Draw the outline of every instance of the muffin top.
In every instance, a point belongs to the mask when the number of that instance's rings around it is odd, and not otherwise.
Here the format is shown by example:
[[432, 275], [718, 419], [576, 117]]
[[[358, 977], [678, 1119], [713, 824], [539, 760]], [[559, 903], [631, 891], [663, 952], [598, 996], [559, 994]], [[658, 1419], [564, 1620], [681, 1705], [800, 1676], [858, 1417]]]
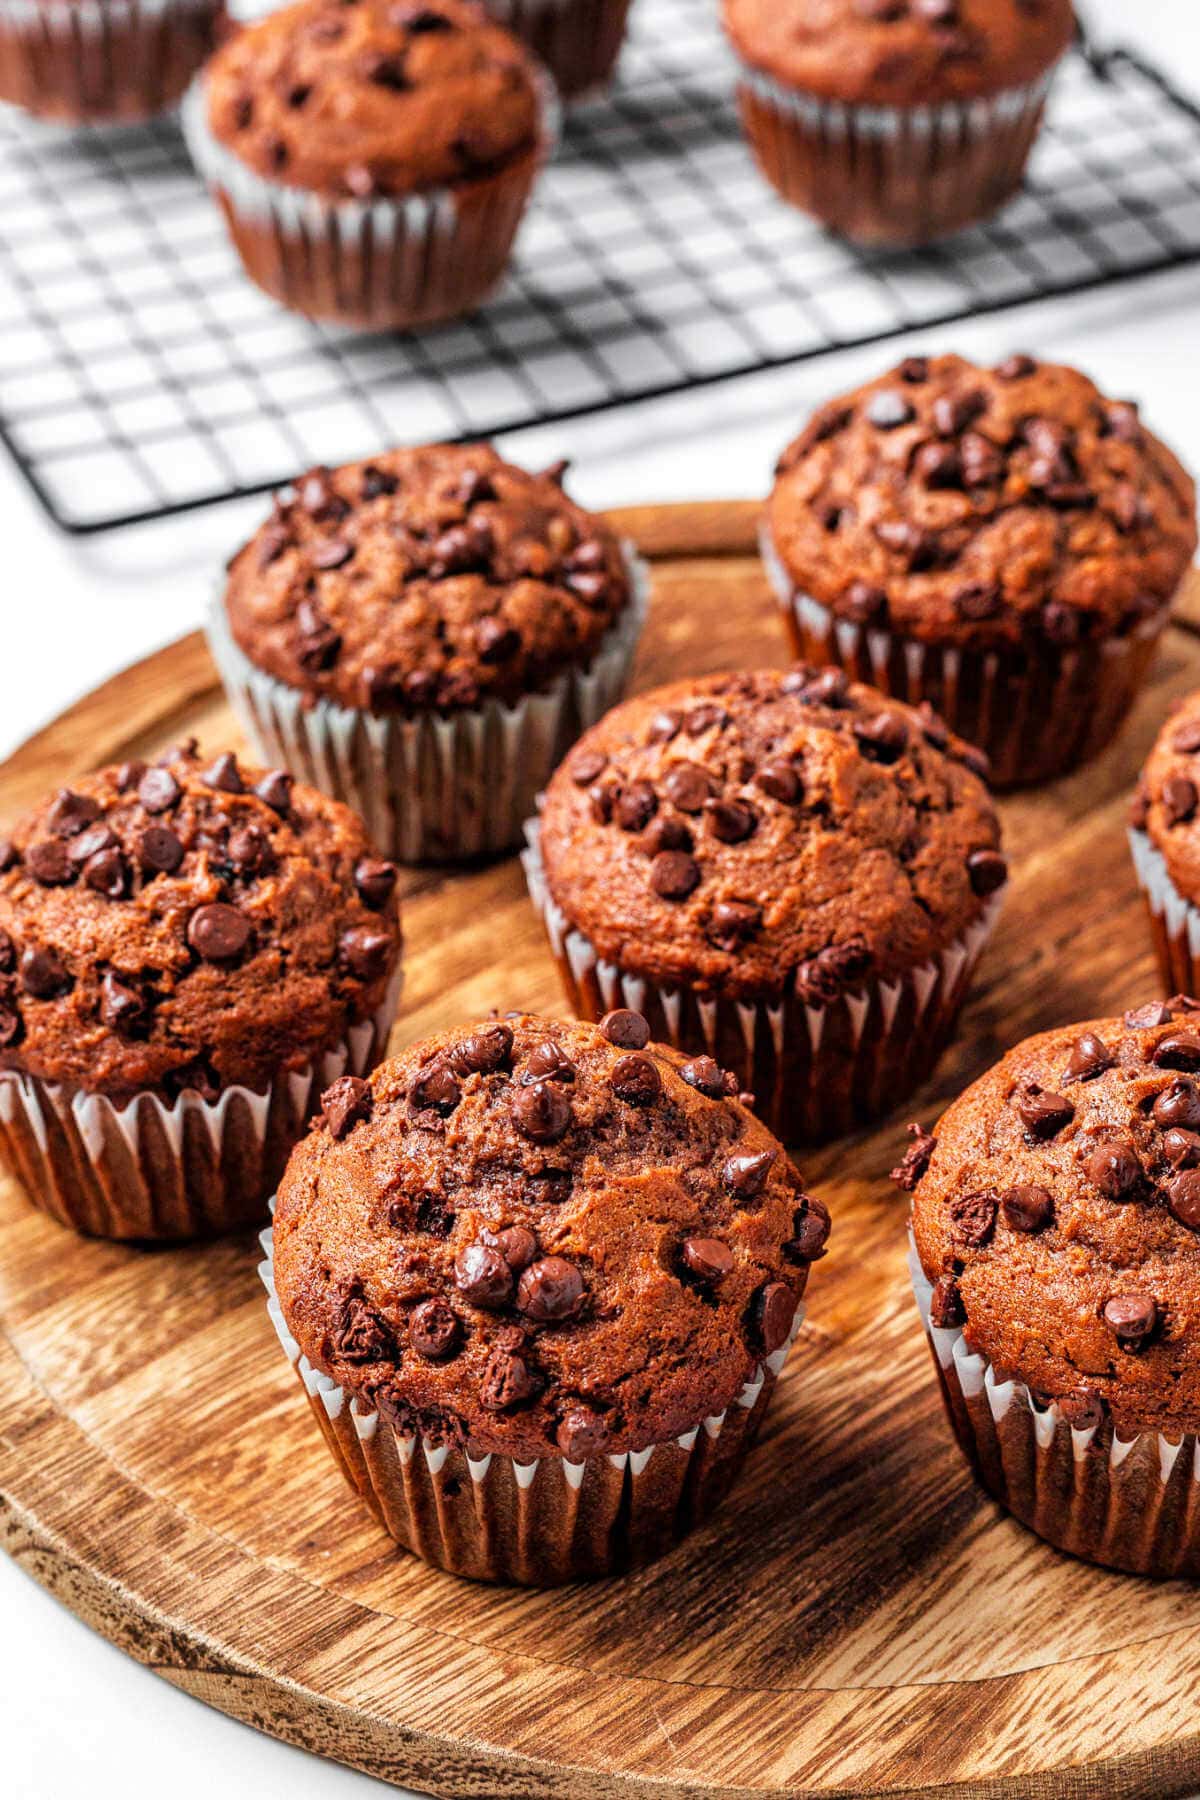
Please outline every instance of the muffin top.
[[1178, 997], [1140, 1007], [1121, 1017], [1061, 1028], [1023, 1041], [954, 1103], [936, 1126], [936, 1139], [920, 1137], [897, 1174], [913, 1191], [912, 1221], [921, 1263], [934, 1288], [933, 1323], [963, 1326], [970, 1347], [1041, 1396], [1065, 1401], [1064, 1412], [1075, 1425], [1096, 1423], [1107, 1406], [1118, 1433], [1200, 1430], [1200, 1004]]
[[1175, 702], [1146, 762], [1134, 796], [1130, 822], [1134, 829], [1146, 833], [1165, 860], [1172, 883], [1185, 898], [1200, 904], [1200, 690]]
[[1194, 484], [1171, 453], [1141, 425], [1132, 403], [1107, 401], [1088, 378], [1071, 369], [1016, 354], [989, 371], [948, 355], [907, 358], [887, 375], [821, 408], [781, 458], [769, 507], [769, 533], [788, 580], [845, 618], [929, 641], [988, 646], [1045, 641], [1061, 646], [1132, 630], [1170, 601], [1191, 559], [1197, 542]]
[[573, 1461], [668, 1440], [730, 1405], [764, 1358], [787, 1343], [810, 1261], [821, 1254], [830, 1221], [822, 1203], [803, 1194], [797, 1174], [775, 1139], [728, 1091], [733, 1082], [706, 1056], [690, 1060], [652, 1043], [641, 1015], [621, 1010], [595, 1026], [512, 1014], [433, 1037], [377, 1068], [368, 1082], [342, 1080], [324, 1096], [323, 1116], [291, 1158], [279, 1191], [274, 1234], [275, 1280], [284, 1318], [310, 1362], [408, 1430], [527, 1460], [557, 1453]]
[[1071, 0], [723, 0], [725, 26], [742, 59], [786, 85], [832, 101], [901, 107], [993, 94], [1033, 83], [1058, 60], [1071, 41], [1075, 22]]
[[492, 697], [511, 704], [571, 667], [585, 666], [632, 596], [619, 540], [603, 521], [581, 510], [563, 494], [558, 470], [534, 476], [503, 462], [487, 444], [395, 450], [367, 462], [311, 471], [277, 497], [273, 514], [231, 562], [225, 603], [232, 634], [251, 662], [292, 686], [342, 705], [382, 713], [471, 709]]
[[134, 761], [78, 779], [21, 820], [0, 847], [0, 1066], [123, 1100], [142, 1090], [170, 1099], [187, 1087], [210, 1099], [231, 1084], [262, 1090], [281, 1066], [298, 1068], [382, 1004], [400, 949], [395, 868], [375, 856], [356, 815], [283, 773], [240, 766], [232, 754], [200, 756], [191, 742], [150, 767]]
[[263, 178], [315, 192], [363, 200], [476, 182], [535, 152], [544, 134], [535, 64], [517, 41], [466, 0], [412, 4], [407, 0], [300, 0], [249, 25], [218, 49], [205, 74], [208, 125], [217, 140]]
[[791, 670], [730, 674], [671, 684], [620, 705], [584, 735], [550, 782], [541, 819], [540, 846], [550, 897], [604, 958], [660, 984], [684, 983], [750, 1000], [778, 998], [789, 986], [815, 1006], [923, 963], [978, 921], [1006, 874], [997, 816], [980, 774], [982, 755], [951, 736], [933, 713], [900, 705], [834, 671], [798, 665]]

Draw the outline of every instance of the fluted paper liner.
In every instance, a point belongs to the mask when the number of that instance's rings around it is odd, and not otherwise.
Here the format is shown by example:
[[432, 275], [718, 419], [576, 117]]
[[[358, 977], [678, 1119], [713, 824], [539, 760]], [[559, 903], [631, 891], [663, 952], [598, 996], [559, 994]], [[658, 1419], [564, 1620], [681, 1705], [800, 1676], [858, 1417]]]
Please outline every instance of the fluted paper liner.
[[579, 100], [596, 95], [609, 83], [621, 49], [630, 0], [485, 0], [487, 13], [525, 42], [549, 71], [564, 99]]
[[903, 107], [853, 105], [804, 94], [743, 62], [737, 91], [743, 126], [763, 173], [786, 199], [854, 240], [896, 245], [919, 244], [949, 234], [994, 213], [1018, 190], [1041, 120], [1054, 69], [1027, 86], [976, 99]]
[[990, 786], [1004, 788], [1051, 780], [1092, 758], [1115, 736], [1145, 678], [1173, 607], [1169, 602], [1127, 634], [1069, 648], [1058, 647], [983, 649], [928, 643], [894, 632], [840, 618], [828, 607], [797, 588], [784, 567], [765, 526], [760, 533], [760, 553], [798, 655], [808, 662], [830, 663], [906, 704], [930, 703], [955, 733], [984, 750], [991, 762]]
[[778, 1377], [803, 1319], [804, 1305], [798, 1306], [786, 1343], [761, 1361], [732, 1403], [676, 1438], [635, 1450], [572, 1462], [558, 1455], [526, 1463], [405, 1433], [311, 1365], [289, 1330], [277, 1297], [273, 1268], [273, 1229], [259, 1234], [265, 1260], [259, 1264], [271, 1319], [285, 1354], [301, 1382], [327, 1443], [352, 1490], [365, 1501], [383, 1529], [413, 1554], [452, 1573], [481, 1580], [543, 1586], [619, 1572], [662, 1554], [713, 1509], [731, 1485], [756, 1434]]
[[281, 1071], [262, 1093], [235, 1084], [211, 1101], [188, 1089], [170, 1103], [144, 1092], [120, 1108], [107, 1098], [21, 1073], [0, 1070], [0, 1156], [33, 1203], [64, 1224], [89, 1235], [121, 1239], [181, 1239], [233, 1231], [261, 1220], [290, 1152], [318, 1107], [322, 1090], [344, 1074], [366, 1075], [382, 1057], [399, 1001], [401, 978], [398, 971], [377, 1014], [350, 1027], [345, 1037], [299, 1068]]
[[650, 580], [645, 566], [628, 545], [624, 548], [631, 596], [586, 668], [564, 670], [544, 691], [526, 696], [511, 708], [497, 700], [444, 717], [431, 712], [413, 717], [379, 716], [320, 700], [306, 705], [304, 694], [252, 665], [233, 639], [222, 598], [218, 596], [207, 620], [208, 640], [230, 703], [260, 755], [355, 809], [384, 853], [405, 863], [465, 859], [515, 848], [537, 795], [574, 740], [614, 705], [624, 690], [646, 613]]
[[1143, 831], [1131, 829], [1128, 835], [1137, 878], [1144, 893], [1163, 985], [1168, 993], [1195, 995], [1200, 984], [1200, 910], [1178, 892], [1168, 872], [1165, 859]]
[[0, 97], [38, 115], [72, 125], [130, 123], [149, 118], [173, 106], [213, 46], [215, 25], [222, 9], [219, 0], [0, 0]]
[[844, 1134], [893, 1107], [929, 1076], [950, 1039], [976, 965], [998, 917], [1003, 889], [989, 898], [977, 923], [929, 962], [901, 973], [895, 980], [869, 982], [821, 1007], [804, 1002], [791, 987], [774, 1003], [735, 1000], [685, 986], [662, 987], [601, 958], [589, 939], [572, 925], [550, 894], [541, 853], [539, 820], [529, 820], [522, 859], [531, 900], [541, 916], [570, 1003], [579, 1017], [598, 1021], [608, 1010], [627, 1006], [648, 1018], [652, 1037], [688, 1054], [707, 1053], [736, 1074], [743, 1089], [755, 1095], [757, 1115], [788, 1144], [815, 1144]]
[[932, 1288], [910, 1239], [909, 1268], [918, 1307], [928, 1337], [949, 1418], [960, 1445], [987, 1491], [1029, 1528], [1060, 1550], [1116, 1569], [1148, 1575], [1195, 1578], [1200, 1576], [1200, 1443], [1194, 1433], [1181, 1433], [1176, 1441], [1159, 1433], [1143, 1433], [1126, 1440], [1116, 1436], [1107, 1414], [1101, 1424], [1080, 1429], [1067, 1424], [1056, 1402], [1039, 1403], [1023, 1383], [1002, 1378], [984, 1357], [969, 1350], [960, 1328], [939, 1328], [929, 1323]]

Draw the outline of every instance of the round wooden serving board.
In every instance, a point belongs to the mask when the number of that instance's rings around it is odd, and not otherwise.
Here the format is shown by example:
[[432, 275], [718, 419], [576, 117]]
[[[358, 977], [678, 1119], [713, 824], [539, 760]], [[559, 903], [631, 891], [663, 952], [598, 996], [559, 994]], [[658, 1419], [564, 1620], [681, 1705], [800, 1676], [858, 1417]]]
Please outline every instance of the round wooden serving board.
[[[933, 1089], [880, 1128], [801, 1160], [835, 1215], [831, 1254], [814, 1269], [806, 1323], [747, 1471], [715, 1518], [663, 1562], [625, 1579], [541, 1594], [458, 1583], [394, 1549], [337, 1474], [267, 1319], [254, 1237], [163, 1251], [74, 1239], [0, 1180], [0, 1531], [11, 1555], [98, 1630], [181, 1688], [266, 1731], [396, 1782], [451, 1796], [772, 1795], [1155, 1796], [1200, 1789], [1200, 1594], [1104, 1572], [1057, 1555], [980, 1495], [951, 1440], [905, 1274], [905, 1205], [885, 1178], [910, 1115], [926, 1119], [1018, 1037], [1054, 1023], [1123, 1009], [1157, 990], [1124, 836], [1125, 797], [1170, 698], [1200, 684], [1200, 642], [1185, 617], [1167, 635], [1153, 683], [1117, 746], [1076, 777], [1002, 805], [1015, 879], [959, 1034]], [[513, 858], [475, 872], [414, 871], [405, 876], [408, 983], [397, 1042], [500, 1007], [561, 1011], [554, 971]], [[754, 551], [754, 508], [733, 505], [638, 509], [617, 518], [654, 562], [654, 599], [637, 682], [787, 657]], [[97, 690], [19, 750], [2, 769], [0, 812], [11, 816], [49, 786], [97, 763], [149, 753], [190, 732], [215, 749], [238, 740], [199, 635], [184, 639]]]

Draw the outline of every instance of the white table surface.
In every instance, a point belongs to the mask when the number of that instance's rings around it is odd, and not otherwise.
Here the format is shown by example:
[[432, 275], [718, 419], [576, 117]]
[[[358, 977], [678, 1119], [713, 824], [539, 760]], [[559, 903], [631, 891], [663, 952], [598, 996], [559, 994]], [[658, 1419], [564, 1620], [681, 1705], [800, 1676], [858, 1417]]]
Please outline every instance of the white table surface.
[[[0, 1721], [5, 1745], [0, 1790], [10, 1800], [53, 1800], [85, 1789], [93, 1800], [160, 1800], [166, 1780], [172, 1800], [251, 1796], [288, 1789], [316, 1800], [396, 1791], [272, 1741], [179, 1694], [100, 1640], [0, 1555]], [[212, 571], [262, 515], [261, 499], [81, 544], [60, 536], [45, 522], [7, 462], [0, 460], [0, 506], [4, 522], [5, 633], [0, 659], [0, 756], [96, 682], [197, 624]], [[586, 505], [764, 493], [774, 457], [812, 404], [903, 354], [902, 343], [837, 355], [793, 369], [504, 440], [504, 450], [534, 466], [568, 452], [573, 457], [572, 493]], [[1112, 394], [1140, 399], [1145, 416], [1193, 468], [1200, 468], [1200, 266], [1084, 296], [1047, 303], [951, 328], [944, 341], [967, 354], [993, 361], [1016, 346], [1079, 364]], [[1169, 69], [1178, 84], [1200, 99], [1200, 25], [1194, 0], [1089, 0], [1093, 30], [1137, 45]]]

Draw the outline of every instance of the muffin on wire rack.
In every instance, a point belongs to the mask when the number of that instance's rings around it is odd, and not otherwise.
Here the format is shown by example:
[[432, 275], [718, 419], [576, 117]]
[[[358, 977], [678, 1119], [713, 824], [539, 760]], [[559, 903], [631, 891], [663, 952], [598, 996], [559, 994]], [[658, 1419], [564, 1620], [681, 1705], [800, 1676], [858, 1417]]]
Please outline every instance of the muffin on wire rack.
[[0, 99], [37, 116], [69, 126], [135, 124], [173, 107], [230, 22], [219, 0], [0, 0]]
[[483, 0], [489, 14], [528, 45], [553, 78], [562, 99], [572, 101], [590, 98], [602, 92], [612, 79], [624, 38], [631, 0]]

